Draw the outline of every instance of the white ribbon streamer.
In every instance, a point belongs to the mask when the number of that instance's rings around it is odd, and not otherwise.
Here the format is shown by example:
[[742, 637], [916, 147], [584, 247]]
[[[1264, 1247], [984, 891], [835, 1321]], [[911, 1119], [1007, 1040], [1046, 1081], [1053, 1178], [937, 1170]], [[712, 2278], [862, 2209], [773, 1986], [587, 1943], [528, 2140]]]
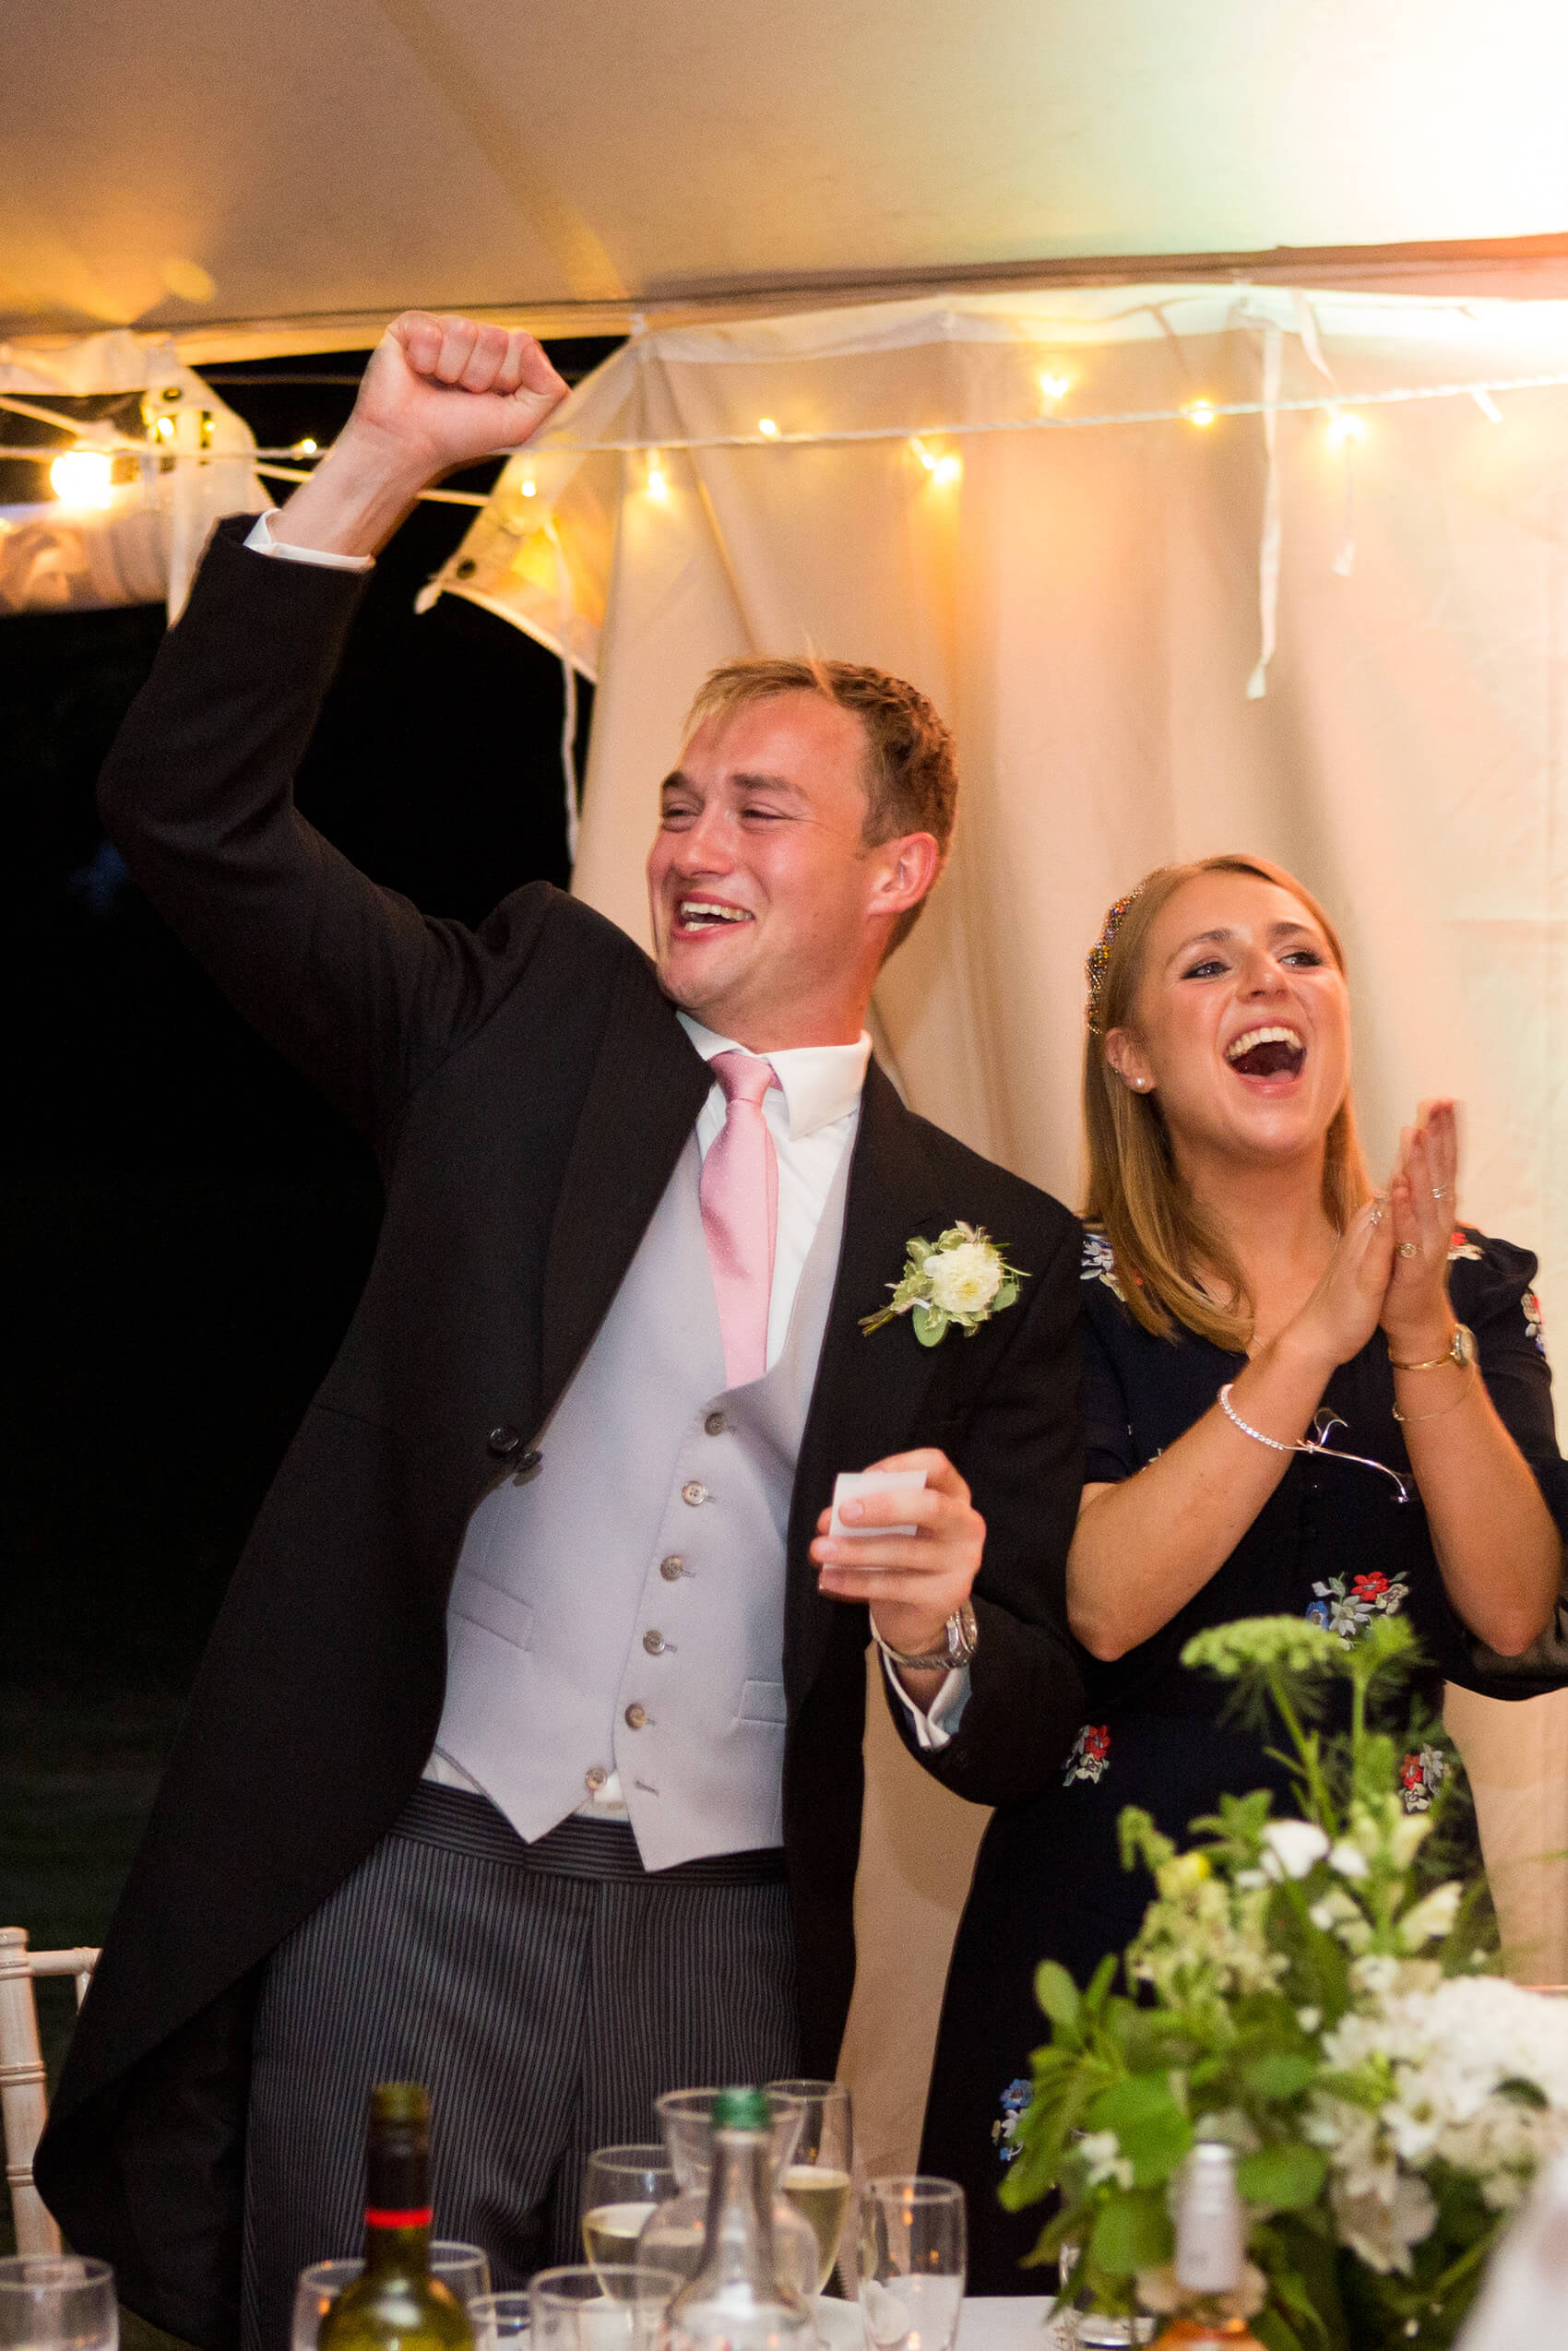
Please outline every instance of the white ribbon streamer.
[[1249, 699], [1262, 699], [1266, 692], [1266, 669], [1276, 647], [1281, 543], [1281, 514], [1277, 449], [1277, 410], [1282, 371], [1283, 330], [1271, 322], [1264, 328], [1262, 400], [1266, 462], [1266, 480], [1259, 558], [1260, 654], [1245, 691]]

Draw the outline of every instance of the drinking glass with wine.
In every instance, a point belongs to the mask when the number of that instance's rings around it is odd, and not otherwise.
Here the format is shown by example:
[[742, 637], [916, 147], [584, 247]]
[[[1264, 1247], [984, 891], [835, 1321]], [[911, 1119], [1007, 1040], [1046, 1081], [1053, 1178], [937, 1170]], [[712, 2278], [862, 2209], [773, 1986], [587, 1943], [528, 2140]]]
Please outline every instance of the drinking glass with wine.
[[852, 2112], [849, 2092], [836, 2082], [809, 2079], [787, 2079], [771, 2083], [768, 2089], [802, 2102], [803, 2116], [800, 2136], [778, 2183], [785, 2199], [806, 2219], [815, 2237], [819, 2254], [816, 2291], [824, 2291], [834, 2273], [850, 2196], [853, 2164]]
[[636, 2263], [641, 2230], [657, 2207], [676, 2195], [676, 2180], [668, 2153], [662, 2143], [612, 2146], [596, 2150], [588, 2159], [584, 2178], [582, 2235], [588, 2260], [595, 2268], [606, 2270]]

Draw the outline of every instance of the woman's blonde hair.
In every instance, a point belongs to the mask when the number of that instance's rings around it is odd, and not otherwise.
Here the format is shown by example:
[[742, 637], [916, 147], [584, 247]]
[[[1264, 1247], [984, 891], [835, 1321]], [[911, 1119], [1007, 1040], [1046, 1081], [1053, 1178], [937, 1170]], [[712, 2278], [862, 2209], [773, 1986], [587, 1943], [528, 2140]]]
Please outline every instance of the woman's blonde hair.
[[[1135, 1028], [1134, 1006], [1144, 979], [1147, 937], [1163, 908], [1186, 883], [1212, 873], [1259, 877], [1289, 893], [1319, 923], [1342, 974], [1346, 961], [1336, 930], [1319, 902], [1289, 873], [1261, 857], [1233, 852], [1154, 870], [1127, 903], [1093, 982], [1084, 1062], [1083, 1099], [1088, 1166], [1085, 1222], [1102, 1228], [1113, 1252], [1129, 1312], [1147, 1331], [1172, 1337], [1177, 1322], [1225, 1349], [1243, 1350], [1253, 1336], [1253, 1305], [1240, 1265], [1225, 1237], [1203, 1217], [1179, 1178], [1158, 1096], [1135, 1093], [1113, 1071], [1103, 1040], [1113, 1028]], [[1323, 1176], [1324, 1210], [1339, 1231], [1371, 1193], [1348, 1086], [1326, 1133]], [[1228, 1290], [1229, 1302], [1218, 1305], [1196, 1278], [1200, 1267]]]

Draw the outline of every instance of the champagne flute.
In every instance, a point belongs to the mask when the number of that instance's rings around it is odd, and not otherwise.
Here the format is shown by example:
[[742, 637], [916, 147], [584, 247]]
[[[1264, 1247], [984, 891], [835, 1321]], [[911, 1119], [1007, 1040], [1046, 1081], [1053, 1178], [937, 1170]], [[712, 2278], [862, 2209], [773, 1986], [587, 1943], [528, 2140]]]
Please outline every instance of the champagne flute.
[[638, 2240], [644, 2226], [658, 2206], [676, 2194], [676, 2181], [668, 2153], [662, 2144], [612, 2146], [597, 2150], [588, 2156], [584, 2178], [582, 2235], [588, 2262], [600, 2271], [636, 2264]]
[[118, 2351], [119, 2320], [113, 2269], [103, 2261], [72, 2255], [24, 2254], [0, 2259], [0, 2351]]
[[852, 2116], [849, 2094], [842, 2085], [826, 2080], [789, 2079], [769, 2083], [768, 2088], [802, 2102], [804, 2112], [799, 2141], [779, 2181], [781, 2192], [811, 2226], [817, 2242], [819, 2256], [816, 2291], [823, 2292], [834, 2273], [850, 2195], [853, 2158]]
[[953, 2351], [964, 2297], [967, 2252], [965, 2203], [962, 2187], [938, 2178], [904, 2176], [869, 2180], [861, 2200], [859, 2250], [860, 2303], [867, 2351]]

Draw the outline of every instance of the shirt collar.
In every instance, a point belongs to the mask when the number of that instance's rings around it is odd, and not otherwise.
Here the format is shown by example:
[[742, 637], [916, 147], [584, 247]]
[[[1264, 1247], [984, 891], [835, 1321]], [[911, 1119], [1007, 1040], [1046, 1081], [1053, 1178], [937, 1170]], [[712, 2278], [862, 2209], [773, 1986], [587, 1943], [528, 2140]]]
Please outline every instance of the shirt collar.
[[[864, 1030], [854, 1044], [776, 1050], [764, 1055], [772, 1064], [787, 1107], [789, 1140], [802, 1138], [850, 1113], [858, 1105], [872, 1050], [872, 1037]], [[709, 1029], [683, 1011], [677, 1011], [677, 1018], [696, 1051], [708, 1063], [722, 1051], [749, 1050]]]

